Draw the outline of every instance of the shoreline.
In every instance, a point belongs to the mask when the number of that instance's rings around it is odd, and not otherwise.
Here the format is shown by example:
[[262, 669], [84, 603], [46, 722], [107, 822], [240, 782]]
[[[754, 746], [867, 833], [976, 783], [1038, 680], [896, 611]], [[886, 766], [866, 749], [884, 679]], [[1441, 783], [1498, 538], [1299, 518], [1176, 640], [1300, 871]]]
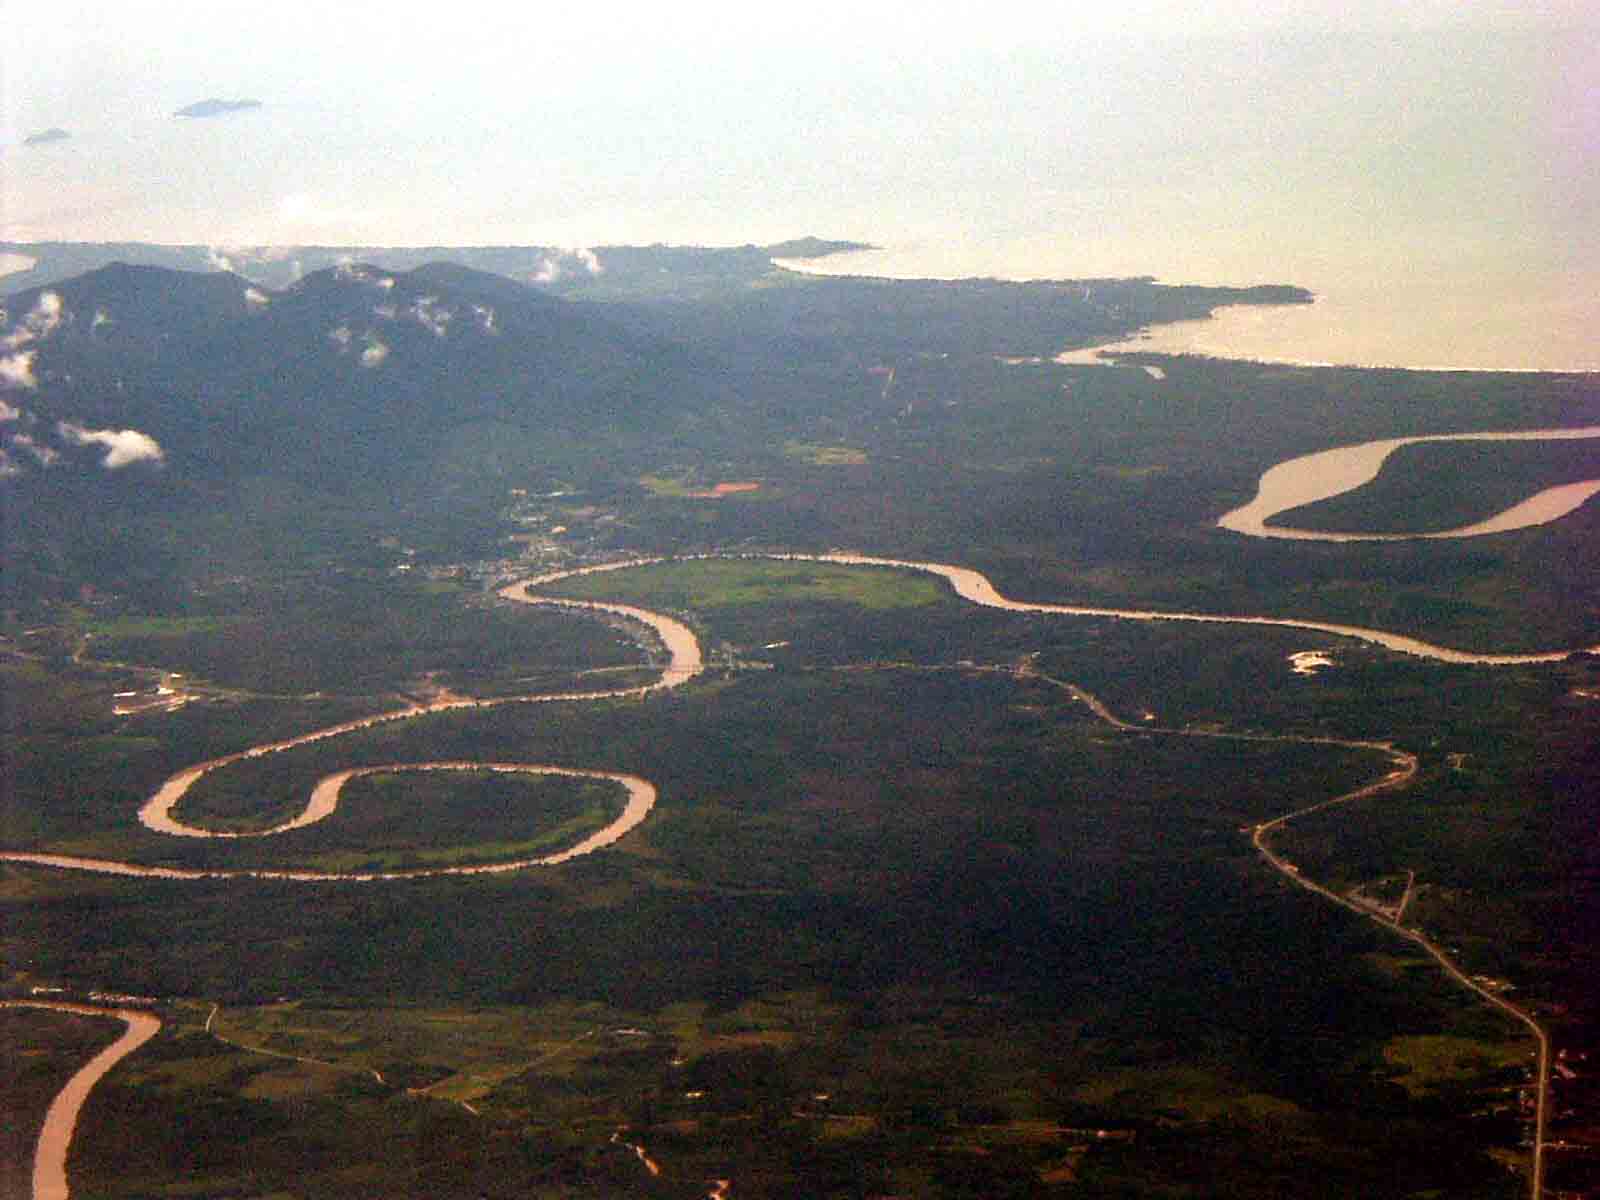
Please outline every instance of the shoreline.
[[[1454, 365], [1406, 365], [1390, 363], [1343, 362], [1282, 357], [1264, 357], [1246, 353], [1230, 354], [1190, 349], [1160, 349], [1142, 345], [1116, 342], [1097, 344], [1064, 352], [1051, 360], [1061, 365], [1094, 366], [1136, 366], [1141, 364], [1122, 361], [1136, 355], [1148, 355], [1165, 359], [1194, 359], [1211, 362], [1312, 370], [1337, 370], [1423, 374], [1457, 374], [1567, 377], [1572, 376], [1600, 376], [1600, 367], [1509, 367]], [[1090, 355], [1101, 356], [1102, 361], [1091, 361]]]
[[[1446, 374], [1541, 376], [1600, 376], [1600, 364], [1551, 366], [1412, 363], [1296, 357], [1292, 351], [1259, 353], [1249, 349], [1228, 350], [1193, 344], [1175, 344], [1190, 335], [1210, 334], [1213, 340], [1240, 342], [1240, 333], [1228, 330], [1229, 323], [1243, 323], [1245, 318], [1325, 306], [1326, 296], [1316, 291], [1311, 305], [1219, 305], [1208, 317], [1144, 326], [1129, 337], [1065, 351], [1054, 360], [1069, 365], [1101, 365], [1095, 358], [1109, 359], [1108, 366], [1127, 356], [1140, 354], [1299, 369]], [[1282, 339], [1293, 341], [1286, 333]]]
[[[1261, 350], [1228, 326], [1248, 318], [1314, 311], [1324, 338], [1341, 327], [1340, 314], [1394, 314], [1396, 326], [1418, 328], [1421, 309], [1382, 303], [1388, 292], [1311, 278], [1297, 285], [1312, 294], [1311, 304], [1221, 304], [1209, 316], [1148, 325], [1128, 335], [1066, 352], [1074, 354], [1109, 351], [1111, 358], [1136, 352], [1305, 369], [1567, 376], [1600, 376], [1600, 362], [1586, 337], [1571, 331], [1589, 323], [1578, 307], [1588, 294], [1576, 286], [1560, 293], [1566, 302], [1551, 310], [1548, 297], [1536, 292], [1510, 294], [1511, 308], [1534, 304], [1534, 312], [1558, 315], [1557, 335], [1571, 353], [1583, 356], [1583, 364], [1531, 365], [1513, 350], [1514, 364], [1450, 364], [1437, 349], [1407, 353], [1346, 351], [1315, 358], [1296, 351], [1306, 341], [1317, 344], [1319, 334], [1290, 330], [1266, 338], [1278, 347]], [[916, 247], [884, 245], [873, 251], [849, 252], [811, 262], [773, 259], [774, 265], [794, 273], [820, 277], [951, 282], [986, 280], [1009, 283], [1079, 283], [1094, 280], [1140, 280], [1171, 288], [1268, 286], [1285, 275], [1314, 274], [1290, 266], [1268, 272], [1231, 272], [1225, 268], [1196, 277], [1172, 278], [1141, 270], [947, 271], [896, 268], [895, 261], [916, 261]], [[1477, 321], [1452, 321], [1460, 346], [1483, 345]], [[1529, 355], [1537, 360], [1550, 337], [1510, 335], [1513, 342], [1533, 347]], [[1202, 332], [1223, 347], [1178, 346], [1175, 339]], [[1258, 275], [1254, 283], [1218, 283], [1219, 279]], [[871, 254], [888, 263], [859, 264], [851, 260]], [[1484, 303], [1483, 312], [1499, 312], [1508, 305]], [[1504, 341], [1512, 327], [1503, 326], [1497, 331]], [[1377, 272], [1384, 264], [1371, 264]]]

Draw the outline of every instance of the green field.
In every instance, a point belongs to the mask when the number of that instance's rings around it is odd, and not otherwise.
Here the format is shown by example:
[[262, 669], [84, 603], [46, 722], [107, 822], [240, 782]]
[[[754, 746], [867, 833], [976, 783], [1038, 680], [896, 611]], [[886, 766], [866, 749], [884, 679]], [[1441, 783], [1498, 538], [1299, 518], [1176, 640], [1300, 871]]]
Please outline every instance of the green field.
[[788, 458], [818, 466], [861, 466], [868, 462], [867, 451], [847, 446], [835, 445], [824, 445], [793, 441], [784, 444], [783, 451]]
[[1384, 1059], [1398, 1068], [1395, 1079], [1412, 1095], [1422, 1095], [1446, 1085], [1457, 1085], [1509, 1071], [1508, 1079], [1515, 1079], [1519, 1070], [1527, 1066], [1530, 1051], [1526, 1043], [1499, 1040], [1489, 1041], [1443, 1035], [1425, 1035], [1398, 1039], [1383, 1048]]
[[211, 616], [203, 617], [172, 617], [131, 616], [105, 620], [87, 620], [84, 629], [95, 637], [113, 640], [128, 638], [173, 638], [226, 631], [228, 623], [225, 618]]
[[290, 578], [275, 588], [210, 598], [217, 615], [173, 620], [128, 617], [102, 623], [88, 650], [93, 657], [185, 673], [190, 683], [273, 694], [384, 694], [447, 686], [466, 693], [520, 691], [513, 682], [534, 672], [548, 675], [638, 662], [637, 650], [598, 622], [575, 622], [566, 615], [512, 610], [487, 603], [477, 589], [468, 592], [458, 581], [417, 579], [379, 572], [349, 572], [340, 577]]
[[545, 589], [549, 594], [620, 601], [678, 611], [708, 612], [719, 609], [758, 605], [846, 604], [873, 611], [917, 608], [954, 600], [944, 585], [918, 573], [820, 563], [717, 559], [666, 563], [627, 571], [613, 571], [561, 581]]

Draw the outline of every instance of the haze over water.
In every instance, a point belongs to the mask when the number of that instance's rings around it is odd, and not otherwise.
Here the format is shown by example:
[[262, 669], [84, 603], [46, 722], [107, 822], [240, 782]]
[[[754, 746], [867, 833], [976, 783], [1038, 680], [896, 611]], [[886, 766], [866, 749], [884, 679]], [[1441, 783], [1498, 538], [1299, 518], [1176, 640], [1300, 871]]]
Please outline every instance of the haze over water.
[[[1141, 337], [1100, 347], [1096, 351], [1132, 350], [1315, 365], [1351, 365], [1424, 369], [1600, 372], [1600, 272], [1540, 270], [1513, 261], [1497, 265], [1501, 276], [1440, 263], [1423, 272], [1412, 259], [1282, 272], [1273, 282], [1292, 282], [1316, 293], [1313, 305], [1225, 307], [1209, 320], [1160, 325]], [[1018, 266], [1006, 247], [987, 259], [975, 252], [954, 266], [943, 251], [899, 246], [837, 258], [818, 266], [824, 272], [910, 277], [984, 275], [1028, 279], [1130, 274], [1125, 270], [1078, 272], [1078, 246], [1042, 237], [1028, 247], [1028, 266]], [[1154, 271], [1163, 282], [1234, 283], [1248, 276], [1207, 271], [1180, 275]]]
[[[54, 21], [18, 29], [6, 66], [3, 237], [12, 240], [138, 240], [219, 245], [563, 245], [774, 242], [807, 233], [875, 242], [883, 250], [829, 261], [824, 269], [895, 275], [1085, 278], [1136, 275], [1204, 284], [1297, 283], [1318, 293], [1314, 307], [1234, 310], [1213, 323], [1161, 331], [1149, 347], [1313, 362], [1600, 370], [1600, 14], [1582, 0], [1515, 6], [1316, 0], [1200, 8], [1167, 0], [1133, 0], [1115, 16], [1071, 2], [1042, 6], [995, 0], [982, 22], [936, 5], [920, 16], [820, 2], [801, 16], [690, 0], [672, 13], [643, 14], [625, 29], [595, 13], [531, 20], [516, 6], [487, 4], [469, 20], [405, 20], [406, 5], [209, 5], [212, 20], [132, 0], [115, 8], [64, 3]], [[206, 120], [173, 119], [174, 110], [207, 96], [260, 98], [261, 108]], [[25, 147], [22, 139], [57, 126], [72, 137]]]
[[1036, 278], [1151, 275], [1170, 283], [1294, 283], [1317, 293], [1313, 306], [1224, 309], [1215, 320], [1159, 327], [1141, 349], [1315, 363], [1487, 369], [1600, 370], [1600, 91], [1600, 37], [1454, 30], [1382, 35], [1277, 36], [1121, 47], [1102, 58], [1103, 85], [1141, 59], [1150, 76], [1172, 80], [1144, 106], [1109, 113], [1096, 132], [1051, 147], [1054, 180], [1001, 215], [991, 207], [954, 237], [937, 228], [884, 237], [882, 250], [827, 260], [821, 270], [901, 276]]

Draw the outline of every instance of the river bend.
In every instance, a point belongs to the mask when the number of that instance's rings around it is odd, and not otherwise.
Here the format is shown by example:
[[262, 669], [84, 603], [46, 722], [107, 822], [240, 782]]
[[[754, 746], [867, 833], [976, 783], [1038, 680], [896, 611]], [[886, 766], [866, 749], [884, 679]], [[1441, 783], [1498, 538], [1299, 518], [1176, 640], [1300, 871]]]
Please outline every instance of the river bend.
[[159, 1032], [162, 1022], [151, 1013], [136, 1009], [107, 1009], [66, 1002], [25, 1001], [0, 1001], [0, 1007], [31, 1007], [83, 1016], [116, 1018], [127, 1026], [119, 1038], [102, 1050], [74, 1074], [50, 1104], [36, 1145], [32, 1178], [32, 1200], [69, 1200], [66, 1168], [67, 1156], [80, 1113], [91, 1091], [112, 1068], [141, 1047]]
[[1600, 438], [1600, 426], [1581, 427], [1400, 437], [1338, 447], [1286, 460], [1268, 469], [1259, 480], [1257, 493], [1250, 503], [1226, 513], [1217, 522], [1218, 527], [1255, 537], [1324, 542], [1381, 542], [1423, 539], [1454, 539], [1506, 532], [1551, 522], [1576, 510], [1600, 490], [1600, 478], [1548, 488], [1500, 513], [1470, 525], [1427, 533], [1341, 532], [1312, 530], [1266, 524], [1276, 515], [1347, 493], [1376, 479], [1388, 457], [1403, 446], [1431, 442], [1464, 442], [1573, 440]]
[[[389, 722], [463, 708], [489, 708], [507, 704], [637, 697], [685, 684], [704, 670], [702, 650], [692, 630], [672, 618], [628, 605], [534, 596], [528, 589], [569, 577], [648, 565], [660, 559], [637, 559], [542, 576], [503, 587], [499, 594], [510, 601], [613, 615], [650, 626], [667, 649], [668, 661], [657, 681], [638, 687], [478, 700], [452, 699], [347, 722], [185, 768], [167, 780], [139, 810], [138, 819], [150, 830], [178, 837], [221, 838], [276, 836], [310, 825], [336, 812], [342, 787], [352, 778], [380, 771], [448, 771], [487, 770], [605, 779], [620, 784], [629, 795], [622, 813], [606, 827], [559, 853], [517, 861], [388, 872], [320, 872], [297, 870], [191, 870], [77, 856], [17, 851], [0, 851], [0, 860], [64, 869], [173, 880], [229, 878], [372, 882], [432, 876], [498, 873], [559, 864], [612, 845], [645, 820], [654, 805], [657, 791], [649, 781], [628, 774], [539, 764], [465, 761], [438, 761], [349, 768], [324, 777], [314, 787], [303, 812], [275, 827], [246, 834], [210, 831], [183, 823], [172, 810], [199, 778], [228, 764]], [[1180, 621], [1289, 627], [1359, 639], [1394, 650], [1446, 662], [1495, 665], [1554, 661], [1567, 655], [1565, 650], [1538, 654], [1473, 654], [1378, 630], [1298, 619], [1113, 608], [1021, 601], [1004, 596], [982, 572], [950, 564], [888, 558], [838, 551], [825, 554], [772, 554], [705, 557], [752, 557], [919, 571], [942, 577], [961, 598], [975, 605], [1009, 611], [1146, 621]], [[37, 1149], [34, 1182], [34, 1200], [66, 1200], [65, 1161], [78, 1114], [92, 1087], [117, 1063], [158, 1033], [161, 1022], [150, 1013], [41, 1002], [42, 1007], [122, 1019], [128, 1030], [76, 1074], [52, 1102]], [[1262, 495], [1280, 498], [1292, 489], [1268, 488], [1264, 475]], [[1381, 454], [1359, 446], [1378, 465], [1394, 445]], [[1567, 436], [1600, 436], [1597, 430], [1572, 432]]]

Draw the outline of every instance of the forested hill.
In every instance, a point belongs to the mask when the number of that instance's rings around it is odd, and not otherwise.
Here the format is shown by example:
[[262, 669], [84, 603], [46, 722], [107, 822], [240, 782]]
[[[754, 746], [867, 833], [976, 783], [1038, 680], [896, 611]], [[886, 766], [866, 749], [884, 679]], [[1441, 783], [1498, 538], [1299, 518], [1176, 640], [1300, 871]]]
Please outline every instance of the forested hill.
[[[16, 292], [6, 301], [6, 403], [20, 412], [3, 445], [9, 478], [36, 476], [89, 443], [60, 433], [60, 426], [136, 431], [156, 441], [169, 468], [224, 479], [241, 469], [292, 478], [320, 488], [367, 477], [391, 487], [423, 470], [441, 443], [462, 426], [508, 425], [604, 450], [638, 438], [711, 440], [755, 434], [770, 414], [816, 415], [849, 400], [816, 387], [815, 372], [893, 366], [917, 355], [1050, 355], [1065, 346], [1116, 337], [1149, 322], [1197, 316], [1220, 303], [1294, 301], [1305, 297], [1295, 289], [1164, 288], [1145, 280], [1068, 283], [939, 282], [813, 277], [770, 269], [758, 284], [731, 282], [713, 299], [637, 295], [609, 302], [570, 300], [504, 276], [442, 260], [402, 271], [351, 262], [320, 270], [276, 291], [229, 272], [190, 272], [116, 262], [62, 282]], [[724, 251], [662, 251], [665, 274], [702, 272]], [[644, 275], [645, 264], [633, 260], [623, 275]]]
[[[230, 247], [133, 243], [0, 242], [0, 261], [29, 264], [0, 278], [0, 288], [13, 291], [58, 284], [113, 262], [178, 270], [232, 273], [265, 290], [282, 290], [319, 271], [362, 262], [392, 273], [408, 272], [425, 265], [446, 262], [501, 276], [568, 299], [681, 303], [731, 302], [780, 282], [818, 292], [824, 284], [777, 265], [779, 261], [814, 261], [875, 247], [859, 242], [805, 237], [772, 244], [716, 247], [662, 245], [571, 248], [536, 246], [437, 247], [317, 246]], [[1309, 303], [1310, 292], [1284, 284], [1244, 288], [1157, 285], [1152, 278], [1038, 281], [1024, 284], [992, 280], [894, 281], [845, 276], [825, 286], [879, 299], [885, 286], [906, 297], [920, 291], [972, 300], [996, 292], [1019, 304], [1054, 295], [1083, 302], [1078, 319], [1101, 308], [1118, 308], [1126, 329], [1154, 321], [1201, 317], [1222, 303]], [[1098, 285], [1099, 298], [1082, 296], [1085, 285]], [[1056, 304], [1050, 321], [1059, 322], [1063, 305]]]
[[[569, 254], [537, 285], [445, 259], [401, 269], [342, 261], [279, 289], [230, 271], [187, 271], [121, 262], [9, 295], [0, 335], [0, 467], [8, 603], [42, 604], [89, 584], [138, 593], [183, 573], [173, 564], [262, 545], [256, 559], [303, 561], [318, 529], [330, 562], [398, 526], [425, 543], [430, 528], [455, 555], [492, 545], [508, 487], [625, 488], [662, 464], [749, 460], [752, 450], [835, 437], [841, 428], [893, 419], [885, 378], [914, 363], [941, 360], [992, 365], [997, 355], [1038, 356], [1124, 335], [1150, 322], [1199, 317], [1221, 303], [1304, 301], [1297, 288], [1165, 288], [1146, 280], [1039, 283], [898, 281], [814, 276], [778, 269], [765, 249], [656, 249]], [[806, 243], [791, 249], [818, 253], [831, 245]]]
[[[466, 422], [509, 421], [573, 435], [623, 435], [656, 429], [672, 404], [713, 402], [718, 373], [678, 346], [499, 277], [456, 267], [427, 267], [395, 274], [357, 265], [317, 272], [284, 292], [268, 292], [230, 274], [205, 274], [114, 264], [61, 284], [11, 296], [11, 405], [23, 411], [14, 427], [42, 447], [64, 452], [58, 425], [137, 430], [158, 442], [170, 469], [225, 477], [243, 469], [297, 477], [323, 485], [366, 472], [380, 478], [414, 468], [427, 444]], [[13, 471], [29, 475], [28, 455], [11, 448]]]
[[562, 463], [605, 462], [621, 447], [670, 439], [684, 412], [718, 412], [738, 394], [730, 375], [698, 352], [505, 279], [455, 266], [426, 267], [400, 274], [353, 264], [316, 273], [283, 291], [268, 291], [234, 275], [112, 264], [66, 282], [9, 296], [0, 367], [0, 483], [8, 602], [28, 607], [73, 594], [85, 582], [122, 591], [158, 589], [197, 556], [223, 559], [235, 548], [263, 542], [262, 553], [286, 561], [338, 560], [415, 506], [434, 525], [453, 526], [452, 545], [467, 550], [494, 534], [492, 460], [505, 446], [517, 447], [519, 468], [546, 451]]
[[318, 271], [351, 263], [369, 263], [394, 272], [409, 271], [432, 262], [447, 261], [565, 295], [579, 293], [674, 294], [736, 286], [772, 271], [773, 258], [801, 260], [872, 248], [864, 243], [805, 237], [763, 247], [605, 246], [591, 249], [542, 246], [402, 247], [301, 245], [244, 247], [191, 244], [163, 245], [146, 243], [0, 242], [0, 255], [17, 256], [32, 263], [4, 278], [0, 286], [13, 290], [56, 284], [115, 261], [179, 270], [232, 272], [265, 289], [281, 290]]

